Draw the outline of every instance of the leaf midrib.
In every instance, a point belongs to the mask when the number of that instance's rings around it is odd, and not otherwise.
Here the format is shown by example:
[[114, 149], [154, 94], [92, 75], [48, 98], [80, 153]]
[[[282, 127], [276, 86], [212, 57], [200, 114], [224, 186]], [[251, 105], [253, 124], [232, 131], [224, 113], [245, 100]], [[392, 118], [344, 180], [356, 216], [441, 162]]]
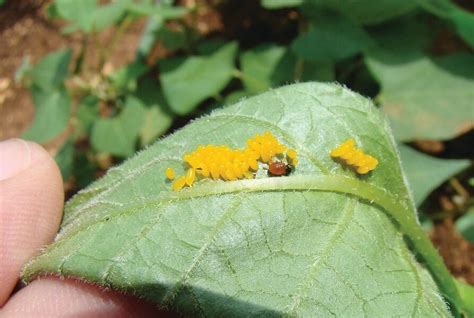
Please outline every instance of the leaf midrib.
[[[321, 171], [325, 175], [329, 174], [329, 168], [326, 167], [321, 160], [316, 157], [314, 154], [301, 144], [297, 143], [293, 137], [277, 125], [269, 121], [239, 114], [238, 115], [220, 114], [215, 113], [214, 115], [205, 119], [207, 120], [228, 118], [234, 120], [237, 118], [243, 121], [246, 121], [258, 125], [267, 126], [267, 128], [277, 130], [283, 137], [290, 146], [296, 148], [299, 153], [307, 157], [311, 163]], [[117, 187], [136, 175], [135, 173], [130, 173], [125, 177], [121, 178], [113, 184], [108, 186], [108, 189], [101, 194], [102, 196], [117, 188]], [[157, 158], [144, 165], [140, 172], [143, 173], [156, 164], [164, 161], [167, 159]], [[68, 214], [68, 219], [73, 219], [78, 213], [77, 211], [76, 213]], [[63, 227], [69, 225], [69, 223], [63, 223]], [[179, 160], [179, 158], [167, 160]], [[76, 210], [80, 211], [81, 209]]]
[[[340, 193], [354, 196], [361, 200], [377, 205], [398, 223], [400, 231], [412, 241], [415, 250], [421, 255], [438, 285], [445, 295], [456, 305], [462, 304], [459, 295], [452, 279], [441, 258], [417, 223], [416, 216], [411, 205], [404, 199], [390, 194], [385, 190], [369, 183], [358, 179], [339, 175], [318, 175], [314, 176], [307, 175], [303, 176], [294, 176], [275, 178], [267, 178], [226, 182], [222, 181], [208, 181], [207, 183], [177, 192], [166, 192], [157, 199], [142, 203], [137, 203], [125, 206], [121, 209], [116, 209], [117, 213], [109, 215], [105, 218], [83, 226], [77, 230], [61, 235], [56, 242], [46, 249], [51, 250], [59, 246], [69, 238], [89, 228], [117, 217], [131, 213], [137, 213], [142, 209], [207, 196], [246, 192], [285, 191], [323, 191]], [[22, 275], [27, 282], [34, 277], [34, 269], [29, 271], [27, 265]]]
[[[64, 231], [57, 236], [58, 241], [51, 246], [50, 249], [59, 246], [69, 238], [74, 236], [100, 223], [108, 222], [112, 219], [133, 213], [139, 213], [140, 209], [151, 208], [186, 200], [190, 200], [201, 197], [229, 194], [243, 192], [298, 191], [321, 191], [334, 192], [353, 195], [361, 199], [375, 204], [381, 207], [385, 210], [398, 221], [404, 215], [409, 219], [408, 222], [416, 222], [414, 211], [413, 212], [402, 198], [392, 196], [383, 189], [366, 182], [357, 179], [339, 175], [327, 175], [323, 176], [319, 175], [306, 175], [302, 176], [290, 176], [286, 177], [231, 181], [207, 181], [206, 183], [176, 192], [165, 192], [155, 200], [130, 204], [116, 209], [106, 216], [91, 223], [86, 223], [69, 232]], [[73, 227], [76, 225], [74, 221], [70, 226]]]

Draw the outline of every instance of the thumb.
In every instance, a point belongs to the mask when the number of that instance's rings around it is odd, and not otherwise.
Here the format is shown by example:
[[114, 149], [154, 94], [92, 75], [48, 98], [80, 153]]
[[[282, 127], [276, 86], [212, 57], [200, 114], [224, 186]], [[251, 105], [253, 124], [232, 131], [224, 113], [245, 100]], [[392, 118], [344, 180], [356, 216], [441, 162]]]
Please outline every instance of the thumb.
[[26, 261], [37, 253], [40, 248], [51, 241], [57, 231], [62, 214], [64, 196], [62, 179], [57, 165], [48, 153], [37, 144], [19, 139], [11, 139], [0, 143], [0, 287], [0, 307], [4, 304], [17, 282], [21, 268]]
[[[61, 175], [54, 161], [45, 150], [36, 144], [17, 139], [0, 142], [0, 308], [4, 305], [19, 277], [20, 269], [26, 261], [37, 253], [40, 248], [51, 241], [57, 231], [62, 214], [63, 202], [63, 192]], [[155, 317], [159, 315], [167, 317], [165, 313], [159, 312], [154, 305], [123, 295], [108, 291], [73, 280], [65, 280], [51, 277], [36, 280], [18, 292], [0, 311], [3, 317]]]

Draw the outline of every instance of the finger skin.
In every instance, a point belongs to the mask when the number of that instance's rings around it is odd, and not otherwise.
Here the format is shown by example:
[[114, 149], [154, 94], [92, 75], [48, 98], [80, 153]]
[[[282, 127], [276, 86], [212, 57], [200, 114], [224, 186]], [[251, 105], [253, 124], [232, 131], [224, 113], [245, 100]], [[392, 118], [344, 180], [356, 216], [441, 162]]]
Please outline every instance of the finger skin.
[[[4, 179], [0, 181], [0, 307], [4, 304], [18, 280], [21, 268], [25, 262], [38, 253], [40, 249], [52, 241], [57, 230], [61, 219], [64, 199], [63, 184], [60, 172], [56, 164], [49, 154], [40, 146], [34, 143], [21, 140], [13, 140], [4, 148], [5, 142], [0, 147], [1, 162], [4, 163], [2, 170], [13, 170], [2, 173]], [[7, 166], [15, 168], [3, 168]], [[16, 160], [19, 164], [15, 165]]]
[[164, 312], [160, 312], [156, 306], [145, 301], [136, 299], [126, 295], [116, 293], [109, 290], [105, 290], [71, 279], [62, 279], [51, 277], [36, 280], [13, 296], [12, 298], [0, 312], [0, 318], [25, 317], [72, 317], [76, 318], [113, 317], [178, 317], [173, 314]]
[[172, 317], [175, 315], [161, 312], [153, 305], [135, 298], [86, 284], [76, 280], [50, 277], [37, 279], [8, 299], [19, 278], [21, 267], [43, 247], [52, 241], [58, 229], [62, 213], [64, 197], [62, 179], [57, 165], [47, 152], [37, 144], [16, 139], [0, 143], [0, 318], [9, 317]]

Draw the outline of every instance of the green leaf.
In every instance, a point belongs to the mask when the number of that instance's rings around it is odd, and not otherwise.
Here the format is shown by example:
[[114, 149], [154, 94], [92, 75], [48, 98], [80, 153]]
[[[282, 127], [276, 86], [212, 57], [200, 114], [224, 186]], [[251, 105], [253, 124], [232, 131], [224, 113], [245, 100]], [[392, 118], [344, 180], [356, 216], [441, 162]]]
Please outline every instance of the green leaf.
[[[61, 229], [54, 243], [24, 268], [22, 277], [28, 281], [42, 273], [73, 276], [141, 296], [190, 316], [239, 317], [248, 316], [355, 316], [384, 317], [393, 315], [423, 317], [450, 316], [445, 303], [439, 296], [433, 277], [457, 309], [461, 304], [456, 286], [438, 254], [417, 223], [414, 207], [407, 190], [396, 149], [386, 121], [370, 101], [336, 84], [305, 83], [287, 86], [247, 99], [197, 120], [108, 172], [106, 176], [84, 190], [67, 203]], [[263, 172], [258, 179], [231, 182], [203, 180], [179, 192], [172, 192], [164, 174], [165, 168], [171, 166], [180, 174], [185, 171], [181, 156], [202, 144], [226, 144], [233, 147], [243, 147], [249, 137], [269, 129], [280, 141], [297, 150], [300, 162], [289, 177], [269, 178]], [[354, 137], [360, 147], [380, 160], [380, 166], [369, 175], [359, 177], [330, 158], [329, 151], [349, 137]], [[408, 249], [403, 234], [413, 245], [414, 250], [430, 270], [431, 275], [417, 262]]]
[[413, 191], [414, 199], [416, 204], [420, 205], [428, 195], [450, 177], [458, 173], [468, 167], [470, 164], [470, 160], [446, 160], [434, 158], [423, 154], [404, 145], [400, 145], [399, 148], [403, 166], [405, 172], [410, 186]]
[[249, 94], [247, 91], [243, 90], [238, 90], [231, 93], [225, 97], [225, 103], [226, 105], [230, 105], [236, 103], [240, 100], [250, 95]]
[[222, 47], [209, 56], [197, 56], [189, 57], [184, 60], [175, 58], [161, 62], [160, 65], [161, 72], [160, 79], [164, 94], [172, 110], [178, 114], [183, 115], [192, 111], [205, 99], [216, 95], [229, 83], [233, 76], [234, 70], [234, 61], [238, 46], [235, 42], [232, 42]]
[[69, 74], [68, 69], [72, 54], [72, 49], [63, 49], [65, 50], [60, 50], [50, 53], [43, 58], [39, 63], [35, 65], [31, 72], [31, 78], [32, 84], [45, 91], [55, 89], [63, 85], [64, 80], [68, 77]]
[[98, 168], [95, 163], [91, 160], [92, 154], [80, 149], [77, 149], [75, 154], [74, 163], [74, 167], [73, 171], [75, 184], [78, 189], [81, 189], [91, 184], [98, 177], [97, 172]]
[[459, 292], [466, 305], [464, 313], [464, 317], [472, 317], [474, 314], [474, 286], [471, 285], [460, 281], [456, 279], [456, 282]]
[[175, 50], [179, 49], [186, 48], [188, 44], [188, 36], [187, 31], [183, 29], [177, 30], [171, 30], [165, 27], [158, 31], [158, 36], [161, 41], [165, 47], [169, 50]]
[[99, 101], [98, 97], [89, 95], [82, 98], [78, 104], [76, 112], [76, 118], [77, 120], [74, 133], [74, 137], [76, 138], [90, 135], [91, 129], [94, 123], [100, 116], [98, 103]]
[[16, 70], [15, 73], [14, 78], [17, 83], [21, 82], [26, 79], [24, 78], [29, 78], [32, 70], [33, 70], [33, 66], [31, 63], [30, 58], [27, 54], [26, 56], [24, 56], [20, 65]]
[[67, 140], [62, 146], [58, 153], [56, 154], [54, 158], [59, 167], [64, 181], [68, 180], [72, 174], [73, 170], [74, 152], [75, 151], [74, 144], [71, 140]]
[[384, 0], [380, 0], [375, 3], [371, 0], [346, 1], [336, 0], [309, 0], [308, 3], [335, 10], [346, 16], [358, 24], [376, 24], [396, 17], [408, 13], [417, 7], [416, 1]]
[[196, 50], [199, 55], [210, 55], [214, 53], [220, 49], [227, 44], [231, 44], [229, 42], [221, 38], [218, 38], [214, 39], [206, 40], [198, 45], [197, 44]]
[[394, 54], [381, 50], [373, 50], [366, 59], [366, 63], [373, 74], [379, 81], [382, 87], [379, 99], [392, 122], [396, 137], [401, 140], [426, 139], [449, 139], [470, 129], [473, 122], [472, 104], [474, 99], [474, 56], [469, 54], [459, 54], [433, 59], [423, 55], [410, 52], [406, 54]]
[[119, 1], [111, 2], [110, 4], [101, 6], [94, 10], [93, 15], [94, 16], [93, 27], [96, 31], [100, 31], [106, 28], [115, 24], [125, 15], [127, 7], [129, 0], [121, 0]]
[[91, 143], [95, 150], [109, 153], [113, 155], [124, 157], [132, 155], [135, 151], [137, 138], [139, 134], [144, 121], [145, 109], [137, 98], [133, 96], [129, 96], [125, 102], [125, 106], [119, 115], [113, 118], [100, 119], [96, 121], [92, 129], [91, 136]]
[[140, 131], [140, 139], [142, 145], [147, 145], [164, 133], [171, 127], [174, 117], [166, 102], [156, 79], [147, 78], [140, 82], [137, 90], [133, 95], [142, 106], [147, 109], [144, 115], [144, 122]]
[[242, 70], [241, 78], [248, 93], [246, 95], [258, 93], [280, 85], [297, 80], [306, 81], [334, 81], [335, 77], [334, 66], [333, 62], [323, 61], [316, 62], [298, 59], [287, 47], [270, 44], [263, 44], [245, 52], [240, 57], [240, 63]]
[[69, 0], [55, 0], [55, 8], [58, 15], [67, 20], [73, 23], [71, 29], [73, 28], [80, 29], [86, 32], [91, 32], [93, 29], [94, 13], [97, 7], [96, 0], [83, 0], [79, 1]]
[[57, 6], [55, 2], [52, 2], [48, 4], [47, 5], [45, 12], [47, 18], [51, 20], [57, 19], [60, 18], [60, 15], [58, 11]]
[[362, 28], [349, 21], [348, 19], [339, 15], [326, 13], [328, 14], [320, 14], [316, 17], [312, 17], [313, 25], [309, 32], [302, 34], [295, 39], [292, 44], [292, 48], [294, 52], [305, 60], [314, 61], [334, 61], [350, 57], [360, 52], [372, 44], [372, 40]]
[[456, 221], [455, 225], [458, 232], [463, 235], [464, 238], [472, 243], [474, 243], [474, 207], [473, 207], [469, 210], [462, 216], [457, 220]]
[[35, 108], [35, 116], [33, 122], [26, 132], [23, 134], [23, 138], [35, 141], [41, 143], [48, 141], [55, 137], [67, 127], [70, 116], [71, 101], [67, 89], [63, 86], [54, 90], [48, 91], [44, 91], [33, 85], [31, 92]]
[[474, 48], [474, 14], [467, 12], [463, 10], [456, 10], [452, 15], [452, 20], [460, 36], [465, 40], [467, 44], [469, 44], [471, 48]]
[[138, 59], [131, 63], [126, 65], [114, 72], [109, 77], [114, 87], [120, 92], [133, 91], [136, 89], [137, 83], [138, 78], [144, 74], [148, 71], [149, 67], [143, 60]]
[[264, 8], [269, 9], [278, 9], [282, 8], [293, 7], [301, 5], [304, 1], [305, 0], [261, 0], [261, 4]]
[[157, 39], [157, 33], [163, 26], [164, 20], [155, 16], [151, 16], [153, 17], [149, 17], [146, 25], [144, 29], [140, 40], [137, 49], [136, 60], [145, 60], [149, 53], [153, 47]]
[[438, 16], [446, 19], [452, 22], [456, 28], [460, 36], [474, 49], [474, 14], [464, 10], [460, 7], [456, 5], [452, 2], [448, 0], [417, 0], [420, 6], [432, 13]]
[[431, 16], [423, 14], [412, 14], [370, 28], [369, 34], [375, 41], [381, 49], [403, 56], [407, 56], [408, 52], [417, 52], [426, 50], [432, 42], [434, 34], [431, 24], [433, 24]]
[[264, 44], [243, 53], [240, 57], [240, 63], [242, 70], [242, 80], [246, 90], [250, 93], [256, 93], [264, 91], [276, 86], [286, 81], [291, 81], [293, 78], [295, 59], [290, 56], [287, 48], [273, 44]]
[[190, 11], [190, 9], [185, 7], [175, 7], [167, 5], [159, 5], [143, 3], [133, 3], [135, 2], [129, 4], [127, 8], [130, 13], [139, 16], [155, 16], [160, 18], [164, 20], [180, 18], [181, 17]]
[[300, 80], [305, 81], [314, 81], [333, 82], [335, 79], [335, 70], [334, 63], [326, 61], [321, 61], [315, 62], [305, 61], [302, 65], [302, 72]]
[[118, 22], [124, 15], [127, 11], [130, 4], [131, 0], [126, 0], [114, 1], [109, 4], [97, 6], [97, 0], [83, 0], [79, 1], [71, 0], [55, 0], [54, 7], [50, 8], [54, 10], [54, 13], [71, 23], [63, 30], [67, 33], [73, 32], [79, 30], [89, 33], [93, 31], [100, 31]]
[[140, 131], [140, 139], [142, 145], [147, 145], [151, 143], [157, 139], [161, 135], [170, 127], [173, 121], [172, 117], [169, 117], [167, 113], [165, 113], [158, 107], [152, 107], [146, 111], [143, 125]]

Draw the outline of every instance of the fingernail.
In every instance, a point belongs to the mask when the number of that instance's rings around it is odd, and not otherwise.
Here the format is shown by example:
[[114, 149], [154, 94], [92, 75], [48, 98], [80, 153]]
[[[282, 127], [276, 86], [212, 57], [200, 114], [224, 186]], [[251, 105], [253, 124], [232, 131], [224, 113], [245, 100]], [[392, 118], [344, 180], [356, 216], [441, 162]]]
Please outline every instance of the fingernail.
[[0, 142], [0, 180], [4, 180], [10, 178], [24, 170], [30, 166], [32, 160], [32, 156], [30, 147], [28, 142], [20, 139], [11, 139], [4, 141]]

